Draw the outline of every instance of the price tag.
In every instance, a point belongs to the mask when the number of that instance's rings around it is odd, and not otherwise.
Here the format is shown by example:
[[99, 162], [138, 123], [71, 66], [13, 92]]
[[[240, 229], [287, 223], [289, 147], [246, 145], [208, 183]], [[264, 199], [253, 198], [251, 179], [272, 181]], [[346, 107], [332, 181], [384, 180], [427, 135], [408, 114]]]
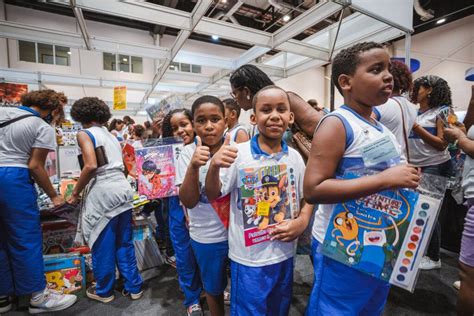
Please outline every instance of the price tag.
[[262, 202], [258, 202], [257, 207], [257, 215], [260, 216], [269, 216], [270, 212], [270, 205], [269, 203], [265, 201], [260, 201]]

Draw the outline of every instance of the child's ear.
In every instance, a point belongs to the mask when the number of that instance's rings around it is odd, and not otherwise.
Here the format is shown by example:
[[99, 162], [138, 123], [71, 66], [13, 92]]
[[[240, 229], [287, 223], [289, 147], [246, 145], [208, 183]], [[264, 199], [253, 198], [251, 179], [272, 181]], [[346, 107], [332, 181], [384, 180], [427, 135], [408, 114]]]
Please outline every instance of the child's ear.
[[340, 88], [341, 86], [341, 90], [344, 90], [349, 91], [351, 88], [352, 81], [352, 77], [348, 75], [344, 74], [342, 74], [338, 77], [338, 81]]
[[256, 125], [257, 123], [255, 112], [254, 114], [253, 112], [250, 116], [250, 124], [252, 125]]
[[290, 117], [288, 123], [290, 125], [294, 123], [294, 113], [292, 112], [290, 112]]

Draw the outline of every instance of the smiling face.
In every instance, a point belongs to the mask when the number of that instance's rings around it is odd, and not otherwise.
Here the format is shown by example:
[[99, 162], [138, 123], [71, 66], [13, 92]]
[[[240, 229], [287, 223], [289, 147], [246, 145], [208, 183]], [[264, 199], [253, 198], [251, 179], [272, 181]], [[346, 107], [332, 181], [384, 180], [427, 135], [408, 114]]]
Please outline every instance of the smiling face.
[[359, 62], [353, 75], [343, 75], [339, 76], [339, 83], [343, 91], [349, 92], [352, 100], [363, 106], [373, 106], [380, 105], [386, 102], [392, 93], [393, 87], [393, 78], [389, 70], [390, 64], [390, 57], [384, 49], [378, 48], [374, 48], [359, 54]]
[[223, 113], [218, 105], [211, 103], [203, 103], [195, 110], [194, 115], [194, 125], [196, 133], [201, 139], [204, 145], [210, 146], [211, 153], [216, 151], [222, 143], [222, 139], [223, 135], [226, 125]]
[[192, 142], [194, 138], [194, 132], [192, 124], [188, 117], [182, 112], [178, 112], [173, 114], [170, 120], [173, 136], [176, 136], [182, 138], [185, 145], [186, 145]]
[[337, 215], [334, 220], [334, 227], [336, 227], [342, 234], [344, 239], [349, 240], [355, 239], [357, 237], [358, 233], [358, 226], [357, 222], [352, 213], [346, 212], [342, 212]]
[[256, 125], [261, 135], [269, 139], [281, 139], [289, 124], [294, 123], [294, 116], [292, 112], [290, 112], [290, 107], [288, 97], [286, 93], [280, 89], [275, 88], [273, 89], [269, 89], [258, 93], [254, 111], [250, 119], [252, 124]]

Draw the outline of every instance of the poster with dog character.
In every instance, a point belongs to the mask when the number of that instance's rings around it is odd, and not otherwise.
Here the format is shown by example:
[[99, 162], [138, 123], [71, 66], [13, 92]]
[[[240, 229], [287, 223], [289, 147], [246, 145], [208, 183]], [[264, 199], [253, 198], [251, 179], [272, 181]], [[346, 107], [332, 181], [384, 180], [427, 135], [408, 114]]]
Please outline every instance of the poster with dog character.
[[271, 240], [270, 239], [269, 231], [277, 224], [285, 220], [293, 218], [298, 210], [298, 205], [294, 177], [295, 177], [293, 168], [288, 168], [286, 164], [274, 164], [254, 167], [243, 167], [239, 168], [239, 187], [241, 198], [241, 203], [240, 208], [242, 211], [245, 244], [247, 247]]
[[[375, 194], [335, 205], [326, 233], [321, 252], [326, 256], [372, 276], [410, 290], [410, 286], [404, 286], [391, 281], [395, 278], [403, 281], [417, 279], [418, 265], [430, 236], [433, 223], [436, 218], [439, 207], [439, 201], [432, 198], [428, 204], [425, 196], [421, 198], [424, 202], [420, 204], [420, 193], [410, 190], [400, 189], [379, 192]], [[361, 176], [357, 172], [349, 171], [344, 175], [344, 179], [353, 179]]]
[[182, 147], [182, 143], [176, 144], [169, 144], [151, 147], [135, 149], [137, 179], [138, 181], [138, 194], [147, 196], [148, 199], [154, 199], [168, 197], [177, 195], [177, 189], [174, 183], [175, 181], [176, 171], [175, 167], [176, 163], [175, 159], [177, 150]]

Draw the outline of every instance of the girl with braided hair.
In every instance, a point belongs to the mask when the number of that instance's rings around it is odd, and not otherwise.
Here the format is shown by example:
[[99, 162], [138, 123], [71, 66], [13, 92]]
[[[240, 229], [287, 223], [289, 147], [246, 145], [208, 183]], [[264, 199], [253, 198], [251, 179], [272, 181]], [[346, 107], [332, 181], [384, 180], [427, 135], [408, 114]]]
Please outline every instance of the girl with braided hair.
[[[414, 81], [413, 88], [411, 95], [412, 102], [419, 104], [418, 116], [408, 139], [410, 155], [410, 163], [417, 167], [420, 167], [422, 173], [440, 176], [447, 177], [451, 174], [452, 166], [449, 152], [447, 148], [448, 144], [443, 137], [444, 122], [439, 118], [443, 116], [447, 117], [452, 111], [451, 91], [446, 81], [438, 76], [430, 75], [418, 78]], [[420, 265], [420, 269], [426, 270], [437, 269], [441, 267], [440, 253], [441, 235], [441, 229], [438, 221], [435, 226], [427, 252]]]

